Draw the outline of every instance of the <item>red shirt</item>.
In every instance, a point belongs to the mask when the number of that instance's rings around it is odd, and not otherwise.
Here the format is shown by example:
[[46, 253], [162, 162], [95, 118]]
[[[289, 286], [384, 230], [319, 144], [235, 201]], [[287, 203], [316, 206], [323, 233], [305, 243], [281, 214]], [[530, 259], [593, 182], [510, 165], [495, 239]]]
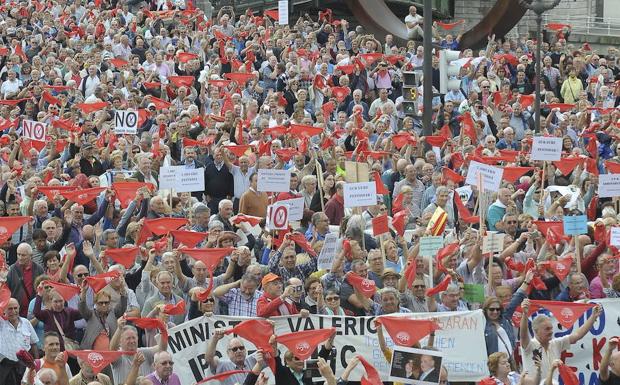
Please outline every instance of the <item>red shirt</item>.
[[20, 307], [20, 316], [27, 317], [28, 309], [30, 300], [34, 297], [33, 280], [33, 275], [32, 262], [25, 267], [20, 265], [19, 267], [22, 273], [23, 283], [26, 295], [21, 298]]

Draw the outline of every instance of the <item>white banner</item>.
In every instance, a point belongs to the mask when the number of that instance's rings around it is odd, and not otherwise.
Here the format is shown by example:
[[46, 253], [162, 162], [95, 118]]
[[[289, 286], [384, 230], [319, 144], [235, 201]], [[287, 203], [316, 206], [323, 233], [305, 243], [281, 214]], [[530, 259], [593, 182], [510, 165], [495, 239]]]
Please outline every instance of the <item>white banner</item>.
[[480, 172], [482, 179], [482, 188], [486, 191], [498, 191], [501, 184], [503, 173], [503, 169], [501, 168], [477, 162], [472, 160], [467, 171], [466, 184], [471, 185], [478, 185], [478, 175]]
[[374, 181], [372, 182], [345, 183], [343, 192], [344, 198], [344, 208], [350, 208], [368, 206], [372, 206], [377, 204], [376, 185]]
[[533, 142], [530, 160], [555, 161], [559, 161], [561, 159], [562, 147], [562, 138], [554, 137], [546, 137], [538, 136], [533, 138]]
[[204, 191], [205, 187], [204, 174], [204, 168], [191, 169], [181, 165], [179, 166], [165, 166], [160, 168], [160, 189], [174, 189], [177, 193], [186, 192]]
[[47, 124], [42, 122], [27, 120], [23, 120], [22, 125], [22, 137], [32, 140], [45, 142], [46, 140], [47, 128]]
[[598, 193], [600, 198], [615, 197], [620, 196], [620, 174], [599, 174], [599, 180]]
[[115, 134], [137, 134], [138, 122], [138, 115], [137, 111], [131, 110], [115, 110]]
[[[435, 318], [441, 327], [436, 333], [434, 346], [445, 354], [444, 364], [448, 369], [450, 381], [476, 381], [488, 375], [487, 360], [484, 337], [485, 320], [482, 310], [473, 311], [434, 313], [415, 313], [410, 316], [419, 319]], [[313, 315], [307, 318], [293, 317], [272, 317], [277, 335], [300, 331], [334, 327], [338, 331], [335, 339], [336, 357], [333, 363], [337, 377], [342, 374], [349, 360], [357, 354], [363, 355], [379, 372], [384, 381], [388, 380], [390, 364], [384, 357], [379, 348], [373, 321], [375, 317], [317, 316]], [[237, 324], [245, 318], [218, 316], [211, 316], [192, 320], [169, 330], [169, 350], [172, 354], [176, 367], [189, 369], [175, 372], [179, 375], [182, 384], [192, 384], [211, 374], [204, 359], [208, 338], [213, 334], [216, 327], [227, 328]], [[364, 372], [362, 366], [358, 365], [349, 378], [352, 381], [359, 381]], [[227, 335], [218, 345], [218, 351], [226, 358], [226, 347], [231, 335]], [[250, 342], [244, 341], [249, 354], [255, 350]], [[385, 333], [389, 347], [395, 346], [386, 332]], [[426, 346], [426, 339], [420, 342], [422, 346]], [[280, 345], [283, 353], [286, 348]]]
[[258, 170], [257, 190], [260, 192], [286, 192], [290, 191], [290, 180], [291, 170], [261, 169]]
[[[620, 299], [602, 299], [590, 301], [603, 304], [604, 311], [584, 338], [571, 346], [569, 350], [565, 351], [563, 355], [566, 364], [576, 369], [576, 373], [579, 379], [580, 383], [586, 385], [598, 383], [597, 379], [601, 357], [606, 347], [607, 340], [611, 337], [620, 335], [620, 326], [618, 321], [620, 318]], [[570, 330], [558, 329], [558, 322], [553, 322], [555, 328], [553, 337], [558, 338], [569, 334], [584, 324], [586, 319], [591, 315], [592, 309], [583, 314]], [[550, 313], [545, 313], [547, 314], [553, 318]], [[558, 376], [556, 371], [556, 381]]]

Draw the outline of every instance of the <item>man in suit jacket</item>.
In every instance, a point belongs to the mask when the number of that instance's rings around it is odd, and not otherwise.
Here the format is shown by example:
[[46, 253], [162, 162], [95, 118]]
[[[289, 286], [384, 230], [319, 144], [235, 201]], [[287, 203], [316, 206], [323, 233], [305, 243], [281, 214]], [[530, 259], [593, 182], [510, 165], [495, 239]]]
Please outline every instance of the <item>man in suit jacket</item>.
[[421, 355], [421, 362], [420, 366], [423, 373], [420, 375], [420, 381], [430, 382], [435, 383], [439, 383], [439, 371], [435, 367], [435, 357], [428, 355]]
[[138, 161], [138, 170], [130, 177], [137, 180], [140, 182], [154, 183], [156, 190], [158, 186], [157, 174], [151, 170], [152, 162], [149, 156], [145, 154], [140, 157]]

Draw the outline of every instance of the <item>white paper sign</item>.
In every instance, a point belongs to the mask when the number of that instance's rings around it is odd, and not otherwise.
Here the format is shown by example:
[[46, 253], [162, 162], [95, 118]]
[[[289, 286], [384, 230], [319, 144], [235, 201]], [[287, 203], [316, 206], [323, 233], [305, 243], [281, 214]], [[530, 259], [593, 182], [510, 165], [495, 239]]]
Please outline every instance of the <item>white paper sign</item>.
[[326, 233], [323, 246], [317, 260], [317, 266], [319, 270], [327, 270], [331, 269], [335, 256], [339, 253], [342, 246], [342, 240], [339, 238], [337, 233]]
[[503, 169], [474, 161], [470, 162], [469, 168], [467, 173], [466, 184], [471, 185], [478, 185], [478, 174], [480, 173], [482, 177], [482, 186], [484, 190], [497, 192], [500, 187], [503, 174]]
[[610, 245], [612, 246], [616, 246], [616, 247], [620, 246], [620, 227], [618, 227], [614, 226], [610, 228]]
[[289, 205], [289, 209], [288, 216], [289, 221], [297, 221], [302, 220], [305, 201], [306, 200], [302, 197], [296, 198], [285, 200], [279, 202]]
[[282, 0], [278, 1], [278, 19], [279, 17], [278, 24], [281, 25], [288, 25], [289, 23], [289, 11], [288, 0]]
[[531, 160], [554, 161], [558, 161], [561, 159], [562, 147], [562, 138], [554, 137], [548, 137], [538, 136], [533, 138], [533, 144], [530, 158]]
[[182, 165], [180, 166], [165, 166], [160, 168], [160, 172], [159, 185], [160, 189], [173, 189], [177, 192], [189, 192], [204, 191], [205, 186], [204, 177], [204, 168], [193, 169], [187, 168]]
[[136, 134], [138, 126], [138, 112], [133, 110], [115, 110], [115, 134]]
[[620, 196], [620, 174], [600, 174], [599, 177], [599, 181], [598, 194], [600, 198], [612, 197], [616, 197]]
[[277, 202], [267, 207], [267, 218], [266, 225], [268, 229], [273, 230], [283, 230], [288, 229], [289, 215], [289, 206], [281, 202]]
[[482, 252], [483, 254], [500, 252], [504, 249], [503, 244], [504, 246], [504, 240], [505, 234], [488, 231], [488, 235], [483, 237], [483, 245]]
[[23, 120], [22, 125], [22, 137], [32, 140], [46, 142], [47, 124], [45, 123], [28, 120]]
[[349, 208], [367, 206], [372, 206], [377, 204], [376, 185], [374, 181], [372, 182], [345, 183], [344, 188], [344, 207]]
[[259, 192], [286, 192], [290, 191], [290, 178], [291, 170], [262, 169], [258, 169], [258, 175], [257, 188]]

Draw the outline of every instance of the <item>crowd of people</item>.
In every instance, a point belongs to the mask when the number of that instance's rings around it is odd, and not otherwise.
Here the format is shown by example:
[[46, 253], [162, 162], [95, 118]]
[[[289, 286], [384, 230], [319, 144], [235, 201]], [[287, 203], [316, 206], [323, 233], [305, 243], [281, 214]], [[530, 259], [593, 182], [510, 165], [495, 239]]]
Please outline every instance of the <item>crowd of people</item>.
[[[459, 87], [433, 99], [432, 106], [422, 106], [423, 88], [418, 88], [417, 110], [432, 109], [434, 125], [430, 129], [404, 109], [403, 81], [407, 72], [420, 72], [424, 60], [432, 60], [434, 93], [439, 89], [439, 53], [425, 59], [422, 47], [424, 21], [413, 5], [404, 20], [410, 39], [404, 43], [387, 34], [382, 40], [326, 10], [279, 25], [275, 11], [236, 13], [224, 6], [210, 19], [190, 1], [5, 1], [0, 8], [0, 281], [0, 384], [181, 385], [178, 366], [168, 348], [168, 329], [192, 319], [222, 315], [242, 317], [378, 316], [375, 325], [386, 361], [392, 359], [392, 336], [380, 320], [389, 314], [447, 312], [482, 309], [486, 322], [484, 340], [490, 376], [480, 382], [500, 385], [569, 382], [576, 378], [560, 356], [587, 334], [604, 310], [588, 300], [620, 297], [617, 248], [610, 243], [609, 230], [620, 221], [618, 199], [599, 197], [599, 174], [619, 172], [620, 66], [617, 47], [601, 52], [567, 42], [571, 26], [561, 25], [544, 42], [541, 58], [534, 57], [535, 40], [489, 37], [487, 48], [477, 51], [459, 48], [462, 23], [434, 23], [432, 40], [440, 47], [461, 51]], [[205, 347], [206, 376], [221, 384], [308, 384], [305, 362], [271, 336], [264, 348], [250, 354], [248, 340], [240, 336], [217, 346], [228, 330], [216, 329]], [[349, 355], [345, 372], [335, 373], [330, 365], [334, 335], [322, 341], [316, 366], [326, 384], [346, 384], [355, 366], [364, 365], [368, 383], [382, 383], [362, 356]], [[180, 193], [160, 187], [160, 168], [171, 166], [204, 170], [204, 190]], [[589, 303], [585, 323], [562, 337], [554, 338], [553, 303]], [[273, 231], [266, 224], [272, 203], [303, 197], [303, 216], [286, 230]], [[478, 184], [464, 183], [473, 161], [504, 169], [499, 191], [481, 191]], [[431, 355], [406, 365], [407, 378], [446, 385], [450, 376], [446, 367], [434, 368]], [[620, 361], [617, 336], [606, 341], [599, 369], [600, 384], [618, 384]], [[534, 136], [562, 137], [563, 160], [546, 163], [529, 159]], [[346, 183], [375, 181], [376, 205], [351, 208], [345, 204]], [[276, 193], [259, 189], [259, 169], [291, 170], [287, 191]], [[337, 234], [341, 244], [327, 269], [318, 269], [317, 261], [329, 232]], [[116, 111], [138, 111], [136, 133], [117, 134]], [[574, 237], [563, 233], [562, 220], [573, 215], [587, 215], [588, 230]], [[442, 235], [445, 244], [430, 258], [421, 256], [421, 238]], [[500, 253], [482, 253], [483, 238], [491, 233], [504, 235]], [[542, 61], [541, 111], [534, 111], [535, 60]], [[351, 177], [347, 161], [367, 164], [368, 174]], [[44, 140], [34, 139], [29, 121], [42, 123]], [[465, 286], [482, 288], [483, 301], [465, 294]], [[433, 350], [433, 331], [424, 346]], [[389, 227], [379, 233], [383, 217]], [[540, 112], [540, 129], [533, 126]]]

